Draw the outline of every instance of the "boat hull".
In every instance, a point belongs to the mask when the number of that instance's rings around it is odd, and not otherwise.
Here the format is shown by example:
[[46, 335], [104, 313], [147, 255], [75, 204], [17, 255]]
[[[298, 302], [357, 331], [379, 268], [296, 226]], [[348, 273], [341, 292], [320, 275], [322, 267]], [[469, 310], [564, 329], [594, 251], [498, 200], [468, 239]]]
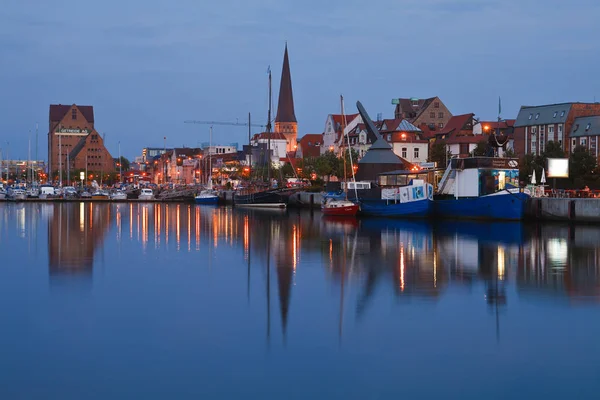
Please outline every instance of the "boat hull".
[[360, 200], [360, 215], [382, 217], [394, 217], [417, 218], [425, 218], [430, 216], [432, 209], [432, 201], [427, 198], [403, 203], [390, 200]]
[[194, 199], [196, 204], [213, 204], [211, 205], [217, 204], [219, 199], [218, 196], [209, 196], [205, 197], [195, 197], [195, 199]]
[[322, 206], [322, 212], [324, 216], [355, 216], [359, 210], [359, 206], [355, 204], [347, 206], [335, 207]]
[[530, 198], [529, 194], [521, 192], [509, 192], [507, 191], [474, 198], [465, 198], [442, 200], [434, 200], [434, 216], [442, 218], [474, 219], [485, 220], [512, 220], [516, 221], [524, 219], [527, 204]]
[[285, 208], [287, 203], [288, 196], [284, 195], [281, 191], [274, 191], [265, 191], [242, 195], [238, 194], [234, 195], [234, 202], [237, 207], [249, 207], [272, 208]]

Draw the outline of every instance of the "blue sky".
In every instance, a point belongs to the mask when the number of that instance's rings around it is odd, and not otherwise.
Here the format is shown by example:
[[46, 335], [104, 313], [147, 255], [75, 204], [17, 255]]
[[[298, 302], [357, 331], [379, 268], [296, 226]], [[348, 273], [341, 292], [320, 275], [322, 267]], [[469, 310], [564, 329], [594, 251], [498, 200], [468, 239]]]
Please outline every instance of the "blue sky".
[[[255, 122], [265, 124], [267, 105], [267, 66], [272, 65], [275, 97], [278, 89], [284, 46], [288, 42], [299, 135], [322, 132], [326, 116], [339, 111], [339, 93], [345, 94], [347, 112], [354, 112], [356, 99], [362, 102], [373, 117], [380, 112], [388, 118], [393, 116], [392, 97], [440, 97], [454, 114], [473, 112], [484, 119], [496, 117], [498, 96], [502, 97], [504, 118], [514, 118], [521, 105], [600, 100], [600, 81], [597, 74], [600, 57], [600, 2], [593, 0], [456, 0], [362, 0], [295, 1], [275, 0], [199, 0], [89, 1], [3, 0], [0, 12], [0, 72], [1, 106], [0, 147], [10, 147], [10, 158], [27, 158], [28, 132], [39, 122], [39, 158], [46, 158], [49, 103], [94, 105], [97, 131], [106, 134], [106, 145], [115, 157], [119, 140], [122, 154], [132, 159], [144, 146], [162, 146], [165, 135], [169, 146], [192, 146], [208, 141], [208, 126], [182, 124], [187, 119], [230, 121], [245, 119], [250, 111]], [[214, 126], [214, 143], [247, 142], [247, 130], [242, 127]]]

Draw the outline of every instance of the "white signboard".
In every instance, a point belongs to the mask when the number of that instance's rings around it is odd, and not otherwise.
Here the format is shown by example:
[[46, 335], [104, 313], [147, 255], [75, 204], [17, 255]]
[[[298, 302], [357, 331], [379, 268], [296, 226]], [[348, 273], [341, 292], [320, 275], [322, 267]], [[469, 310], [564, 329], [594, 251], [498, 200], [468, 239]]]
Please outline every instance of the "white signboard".
[[548, 165], [547, 178], [569, 178], [569, 158], [548, 158]]

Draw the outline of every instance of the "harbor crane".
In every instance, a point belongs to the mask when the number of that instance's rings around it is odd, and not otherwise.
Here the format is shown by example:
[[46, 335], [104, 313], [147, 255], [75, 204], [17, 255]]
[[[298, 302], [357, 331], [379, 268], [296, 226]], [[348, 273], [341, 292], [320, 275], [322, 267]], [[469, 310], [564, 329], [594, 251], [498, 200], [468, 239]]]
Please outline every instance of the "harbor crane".
[[248, 143], [251, 139], [251, 127], [258, 127], [263, 128], [267, 127], [266, 125], [256, 124], [251, 123], [251, 116], [248, 112], [248, 122], [241, 122], [237, 120], [235, 122], [217, 121], [209, 121], [191, 120], [187, 120], [183, 123], [192, 124], [215, 125], [241, 126], [248, 126]]

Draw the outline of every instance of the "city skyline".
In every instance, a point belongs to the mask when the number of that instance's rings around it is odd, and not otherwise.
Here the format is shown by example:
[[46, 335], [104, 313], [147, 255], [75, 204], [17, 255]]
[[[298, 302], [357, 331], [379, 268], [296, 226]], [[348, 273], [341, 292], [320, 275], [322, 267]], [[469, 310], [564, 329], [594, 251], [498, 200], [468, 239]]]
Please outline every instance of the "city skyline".
[[[598, 44], [593, 39], [600, 5], [588, 0], [567, 3], [551, 0], [540, 7], [538, 2], [517, 0], [480, 2], [466, 0], [449, 3], [438, 0], [397, 2], [380, 1], [366, 5], [357, 1], [291, 4], [268, 1], [255, 5], [238, 6], [234, 0], [204, 6], [185, 0], [176, 9], [163, 0], [151, 0], [141, 9], [137, 3], [107, 1], [100, 4], [82, 4], [8, 1], [0, 21], [0, 47], [3, 52], [1, 83], [7, 96], [1, 102], [8, 122], [0, 132], [0, 148], [10, 148], [9, 158], [27, 159], [29, 132], [35, 141], [35, 125], [39, 125], [38, 159], [45, 158], [47, 111], [50, 104], [94, 105], [98, 132], [106, 135], [107, 148], [115, 155], [120, 140], [122, 154], [129, 158], [140, 155], [142, 147], [162, 147], [165, 135], [168, 147], [195, 146], [208, 140], [208, 126], [183, 124], [184, 120], [244, 121], [250, 111], [253, 123], [265, 124], [267, 111], [267, 67], [273, 70], [274, 118], [284, 45], [288, 44], [299, 138], [308, 133], [322, 133], [327, 114], [339, 112], [338, 94], [344, 93], [347, 113], [355, 112], [355, 100], [360, 100], [372, 116], [382, 112], [385, 119], [393, 117], [392, 98], [441, 96], [453, 114], [472, 113], [487, 120], [496, 117], [498, 96], [502, 97], [503, 118], [515, 118], [520, 106], [575, 101], [591, 102], [600, 99], [600, 84], [594, 78], [594, 67], [598, 54]], [[243, 127], [215, 126], [213, 140], [218, 143], [247, 142], [247, 130]]]

